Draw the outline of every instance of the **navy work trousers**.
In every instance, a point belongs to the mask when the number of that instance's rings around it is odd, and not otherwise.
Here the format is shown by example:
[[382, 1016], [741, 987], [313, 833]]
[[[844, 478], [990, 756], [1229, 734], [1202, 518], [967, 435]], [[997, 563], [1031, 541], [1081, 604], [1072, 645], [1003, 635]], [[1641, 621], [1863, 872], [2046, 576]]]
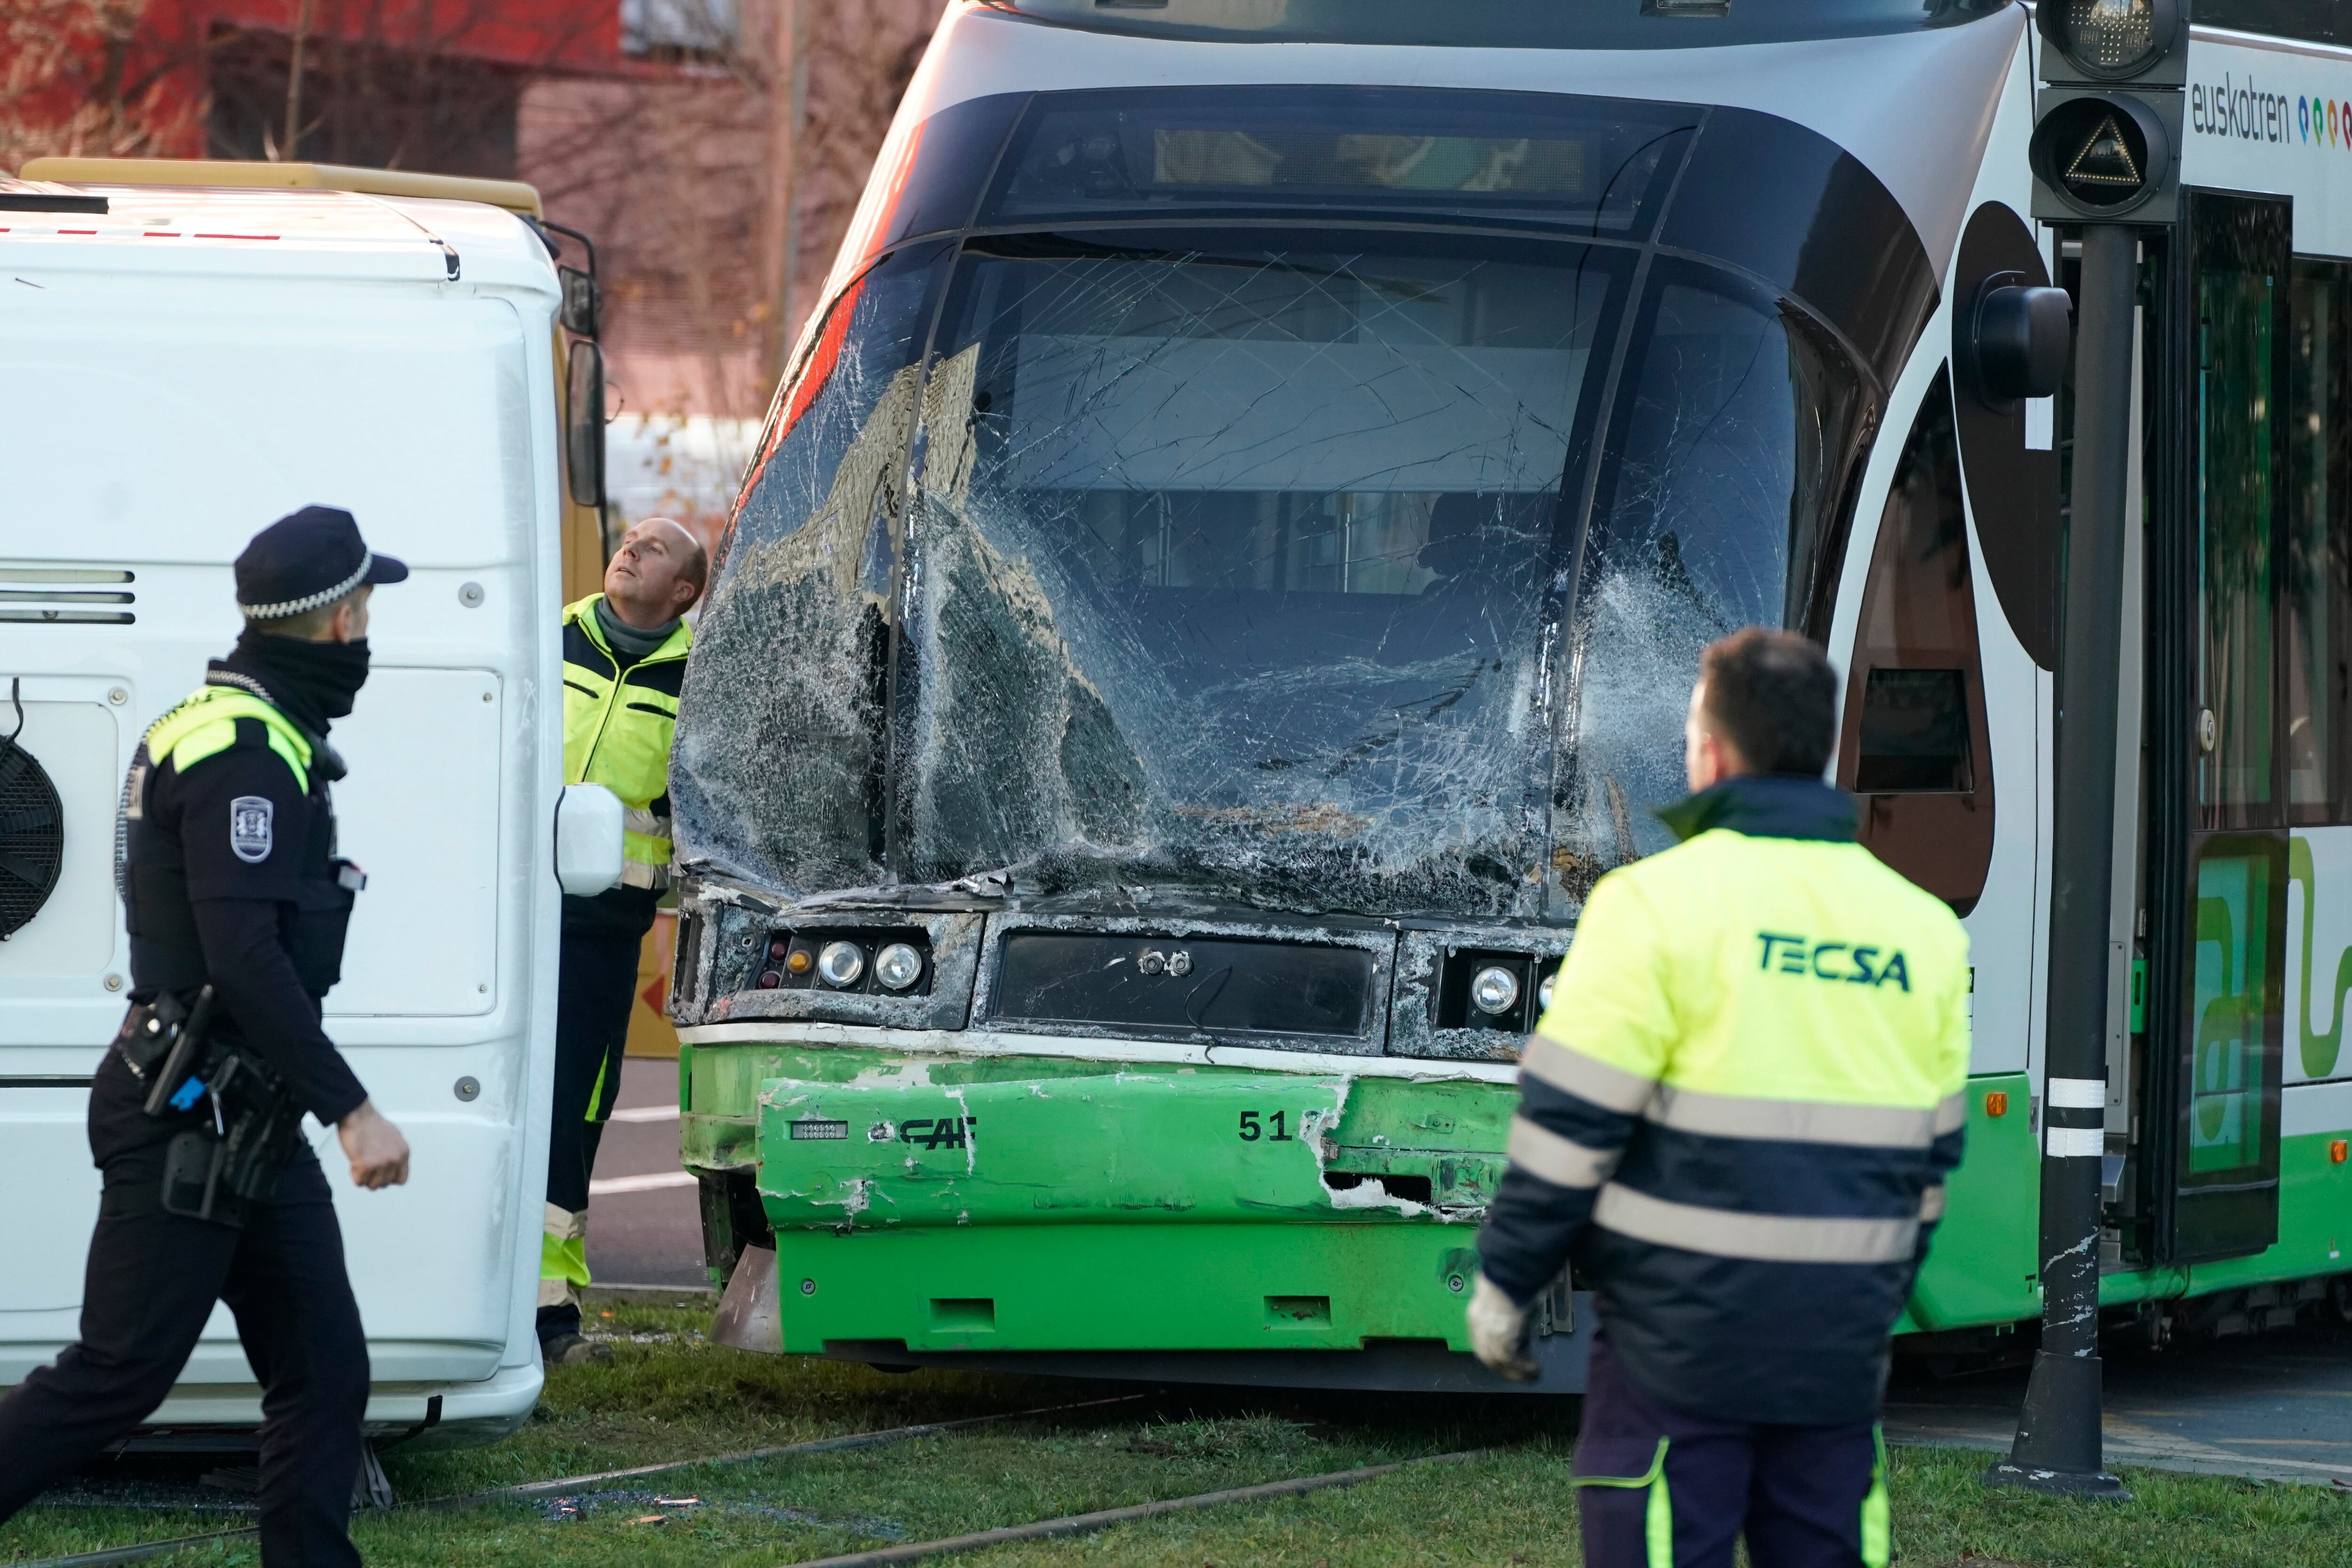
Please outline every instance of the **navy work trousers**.
[[366, 1342], [351, 1285], [331, 1198], [317, 1159], [299, 1148], [270, 1199], [249, 1204], [242, 1228], [170, 1214], [161, 1207], [160, 1149], [140, 1149], [110, 1163], [86, 1270], [79, 1339], [49, 1365], [35, 1369], [0, 1405], [0, 1521], [13, 1515], [56, 1480], [130, 1434], [161, 1405], [193, 1352], [216, 1299], [230, 1306], [247, 1357], [261, 1385], [259, 1522], [262, 1563], [268, 1568], [356, 1568], [361, 1561], [346, 1535], [371, 1378]]
[[1752, 1568], [1884, 1568], [1890, 1559], [1883, 1440], [1874, 1422], [1826, 1427], [1748, 1425], [1699, 1417], [1661, 1406], [1628, 1377], [1601, 1336], [1592, 1346], [1574, 1465], [1586, 1568], [1733, 1568], [1736, 1540], [1745, 1531]]
[[[565, 933], [561, 939], [555, 1055], [546, 1197], [550, 1236], [584, 1268], [584, 1234], [590, 1184], [602, 1133], [617, 1099], [643, 935]], [[541, 1343], [581, 1329], [580, 1305], [576, 1290], [557, 1291], [551, 1282], [554, 1260], [544, 1260], [537, 1331]]]

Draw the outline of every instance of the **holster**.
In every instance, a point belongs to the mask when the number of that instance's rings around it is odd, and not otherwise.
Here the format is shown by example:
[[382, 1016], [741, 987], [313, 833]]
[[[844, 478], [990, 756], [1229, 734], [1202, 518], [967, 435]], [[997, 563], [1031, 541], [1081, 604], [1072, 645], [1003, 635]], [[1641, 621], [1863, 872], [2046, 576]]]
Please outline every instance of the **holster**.
[[161, 1201], [167, 1213], [241, 1227], [248, 1204], [270, 1197], [299, 1140], [302, 1108], [275, 1072], [247, 1050], [230, 1044], [213, 1049], [189, 1081], [211, 1104], [214, 1122], [178, 1133], [168, 1144]]

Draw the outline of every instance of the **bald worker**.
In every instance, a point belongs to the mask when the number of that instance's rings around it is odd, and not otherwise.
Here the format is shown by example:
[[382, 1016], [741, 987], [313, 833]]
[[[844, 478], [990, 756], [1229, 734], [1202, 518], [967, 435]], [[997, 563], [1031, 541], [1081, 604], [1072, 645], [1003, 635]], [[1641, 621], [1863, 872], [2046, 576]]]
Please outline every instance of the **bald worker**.
[[640, 948], [669, 880], [672, 853], [667, 766], [691, 632], [681, 618], [704, 591], [708, 556], [693, 534], [674, 519], [654, 517], [633, 526], [605, 570], [603, 591], [567, 606], [562, 614], [566, 783], [600, 783], [618, 796], [625, 810], [625, 868], [620, 884], [597, 896], [563, 899], [555, 1070], [537, 1327], [544, 1359], [551, 1365], [611, 1359], [611, 1350], [581, 1335], [581, 1288], [589, 1281], [585, 1239], [590, 1180], [601, 1134], [617, 1096]]

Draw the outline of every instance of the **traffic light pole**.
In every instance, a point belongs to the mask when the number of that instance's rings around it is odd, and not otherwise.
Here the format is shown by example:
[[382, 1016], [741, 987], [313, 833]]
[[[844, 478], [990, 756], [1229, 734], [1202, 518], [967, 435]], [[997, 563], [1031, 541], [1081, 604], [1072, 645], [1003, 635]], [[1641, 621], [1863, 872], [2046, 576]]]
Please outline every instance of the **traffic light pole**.
[[2041, 1184], [2042, 1330], [2011, 1457], [1987, 1472], [1988, 1482], [2044, 1491], [2116, 1498], [2128, 1495], [2103, 1465], [2101, 1364], [2097, 1353], [2100, 1222], [2116, 768], [2137, 237], [2130, 226], [2110, 223], [2084, 226], [2075, 353], [2073, 483], [2060, 655]]

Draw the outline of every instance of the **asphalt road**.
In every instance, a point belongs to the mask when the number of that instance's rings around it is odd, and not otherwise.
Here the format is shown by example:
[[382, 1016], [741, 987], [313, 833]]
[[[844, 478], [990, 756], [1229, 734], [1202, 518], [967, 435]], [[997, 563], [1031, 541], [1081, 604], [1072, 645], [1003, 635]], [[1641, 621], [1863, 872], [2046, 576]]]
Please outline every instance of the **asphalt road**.
[[592, 1275], [597, 1285], [708, 1286], [702, 1255], [697, 1188], [677, 1163], [677, 1082], [676, 1062], [659, 1059], [627, 1059], [614, 1115], [604, 1130], [592, 1182], [587, 1250]]
[[[2352, 1327], [2338, 1323], [2172, 1346], [2162, 1353], [2110, 1349], [2103, 1354], [2106, 1462], [2352, 1487]], [[1906, 1381], [1891, 1390], [1885, 1427], [1890, 1439], [2009, 1450], [2028, 1377], [2021, 1368], [1939, 1382]]]

